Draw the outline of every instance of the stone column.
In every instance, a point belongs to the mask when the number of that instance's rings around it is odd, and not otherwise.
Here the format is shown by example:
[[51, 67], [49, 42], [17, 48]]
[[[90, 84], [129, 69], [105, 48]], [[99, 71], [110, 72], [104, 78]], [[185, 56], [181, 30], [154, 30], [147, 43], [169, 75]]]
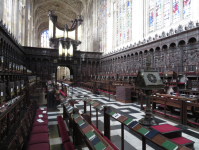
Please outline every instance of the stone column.
[[114, 15], [113, 18], [112, 33], [112, 40], [113, 38], [112, 45], [112, 50], [113, 50], [117, 47], [116, 43], [117, 35], [117, 26], [116, 22], [117, 18], [117, 3], [115, 3], [117, 2], [113, 3], [113, 13], [112, 11], [113, 14], [111, 15]]
[[[148, 33], [149, 29], [148, 25], [149, 27], [149, 11], [148, 7], [149, 9], [148, 5], [148, 1], [144, 1], [143, 6], [143, 13], [144, 11], [143, 16], [143, 20], [144, 18], [143, 23], [143, 35], [145, 38]], [[134, 4], [132, 7], [132, 14], [134, 10]], [[133, 33], [132, 36], [132, 40], [134, 36], [134, 35]], [[135, 22], [132, 22], [132, 26], [133, 24]]]
[[113, 30], [113, 14], [114, 16], [113, 11], [113, 3], [112, 1], [114, 0], [108, 0], [107, 3], [107, 19], [106, 17], [107, 21], [107, 40], [106, 38], [107, 42], [106, 40], [107, 46], [107, 48], [105, 53], [107, 53], [111, 51], [112, 50], [113, 40], [112, 42], [113, 38], [112, 40]]
[[15, 6], [16, 2], [17, 1], [12, 1], [12, 7], [11, 20], [11, 30], [10, 30], [13, 35], [14, 33], [15, 19], [16, 18], [15, 13], [16, 4]]
[[173, 21], [173, 0], [170, 0], [170, 12], [169, 16], [170, 20], [170, 25], [172, 25]]
[[180, 17], [179, 21], [183, 20], [184, 16], [182, 15], [184, 14], [183, 11], [183, 0], [181, 0], [179, 1], [180, 11]]
[[98, 31], [98, 27], [97, 29], [98, 23], [97, 25], [98, 21], [97, 18], [98, 14], [97, 16], [98, 8], [97, 1], [99, 0], [93, 0], [93, 29], [92, 33], [93, 37], [93, 52], [98, 52], [99, 50], [99, 46]]
[[4, 0], [0, 0], [0, 20], [3, 20], [3, 16], [4, 8]]
[[[134, 42], [138, 42], [138, 41], [143, 39], [143, 33], [144, 33], [143, 29], [144, 25], [143, 27], [143, 22], [144, 16], [143, 18], [144, 12], [143, 8], [144, 4], [143, 0], [138, 0], [140, 1], [133, 1], [132, 8], [133, 6], [132, 13], [132, 41]], [[148, 19], [149, 17], [148, 18], [147, 16], [147, 20], [150, 20]], [[147, 24], [149, 25], [148, 21]], [[149, 4], [146, 5], [149, 6]], [[149, 16], [149, 12], [148, 15]]]
[[14, 9], [15, 13], [14, 24], [14, 35], [18, 40], [19, 28], [19, 1], [17, 1], [19, 0], [15, 1], [15, 11]]
[[24, 26], [25, 24], [24, 29], [25, 33], [23, 33], [25, 38], [24, 41], [24, 46], [28, 46], [28, 32], [30, 32], [28, 28], [28, 6], [30, 2], [30, 0], [26, 0], [25, 6], [25, 10], [23, 11], [25, 11], [24, 18], [24, 23], [25, 21]]
[[198, 0], [192, 0], [191, 3], [191, 15], [190, 20], [194, 21], [198, 21], [199, 15], [199, 8], [198, 10], [199, 6]]

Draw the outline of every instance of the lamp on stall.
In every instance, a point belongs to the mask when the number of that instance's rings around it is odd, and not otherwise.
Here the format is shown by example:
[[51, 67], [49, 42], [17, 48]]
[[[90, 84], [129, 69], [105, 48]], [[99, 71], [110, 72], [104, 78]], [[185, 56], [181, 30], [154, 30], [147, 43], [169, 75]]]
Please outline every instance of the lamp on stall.
[[15, 71], [15, 63], [13, 63], [13, 71]]
[[58, 54], [60, 58], [60, 59], [64, 57], [67, 58], [67, 56], [70, 60], [73, 56], [73, 51], [77, 49], [77, 46], [81, 44], [80, 37], [81, 39], [81, 24], [83, 21], [83, 20], [80, 14], [77, 19], [71, 21], [72, 24], [70, 28], [69, 28], [67, 24], [64, 27], [64, 28], [59, 27], [57, 23], [57, 15], [56, 17], [53, 13], [53, 11], [49, 11], [49, 36], [50, 44], [52, 44], [54, 48], [58, 48]]
[[12, 62], [9, 62], [9, 70], [11, 71], [12, 66]]
[[3, 63], [4, 61], [3, 56], [0, 56], [0, 71], [3, 71]]

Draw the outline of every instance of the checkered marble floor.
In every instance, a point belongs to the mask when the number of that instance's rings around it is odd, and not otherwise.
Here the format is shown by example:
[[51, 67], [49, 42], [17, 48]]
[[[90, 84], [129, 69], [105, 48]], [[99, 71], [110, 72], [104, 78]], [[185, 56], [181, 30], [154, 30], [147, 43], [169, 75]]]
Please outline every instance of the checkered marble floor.
[[[112, 110], [121, 114], [122, 114], [127, 117], [132, 118], [137, 121], [141, 119], [146, 114], [142, 111], [140, 111], [140, 106], [134, 103], [122, 103], [106, 97], [101, 95], [92, 94], [90, 91], [83, 89], [79, 87], [74, 87], [76, 88], [70, 88], [69, 97], [73, 98], [72, 99], [72, 100], [79, 101], [85, 95], [89, 96], [92, 100], [94, 100], [103, 105], [110, 106]], [[63, 147], [57, 124], [57, 116], [59, 115], [63, 115], [63, 108], [60, 106], [58, 106], [59, 111], [57, 112], [49, 112], [48, 114], [49, 128], [49, 132], [50, 144], [51, 150], [61, 150], [64, 148]], [[163, 124], [167, 123], [171, 125], [176, 126], [183, 129], [182, 136], [191, 140], [195, 142], [194, 146], [195, 150], [199, 150], [199, 132], [189, 128], [188, 126], [183, 126], [173, 122], [164, 119], [159, 117], [155, 117], [159, 124]], [[142, 148], [142, 142], [141, 137], [130, 130], [126, 127], [125, 128], [124, 132], [125, 144], [124, 142], [125, 146], [124, 145], [125, 150], [141, 150]], [[111, 140], [120, 150], [121, 148], [121, 124], [117, 121], [111, 118]], [[98, 126], [99, 130], [103, 132], [104, 130], [104, 123], [103, 112], [99, 112], [98, 115]], [[147, 144], [146, 149], [149, 150], [162, 150], [159, 147], [147, 140]], [[96, 111], [92, 107], [91, 112], [92, 115], [91, 118], [93, 124], [96, 125]], [[74, 105], [79, 109], [79, 113], [83, 113], [83, 106], [84, 106], [82, 101], [78, 102], [80, 103]], [[90, 114], [90, 106], [87, 106], [87, 113]], [[87, 150], [89, 148], [82, 148], [83, 150]], [[72, 137], [71, 140], [72, 142]]]

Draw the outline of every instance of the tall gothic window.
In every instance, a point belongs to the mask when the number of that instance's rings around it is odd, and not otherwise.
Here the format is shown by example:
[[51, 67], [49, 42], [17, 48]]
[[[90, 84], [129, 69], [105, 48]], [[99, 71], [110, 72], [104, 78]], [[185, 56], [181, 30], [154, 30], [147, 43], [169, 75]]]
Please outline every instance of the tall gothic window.
[[[158, 29], [162, 27], [162, 23], [163, 25], [163, 27], [169, 26], [171, 22], [171, 24], [176, 23], [180, 21], [180, 19], [185, 19], [190, 17], [191, 13], [191, 0], [153, 0], [149, 0], [149, 32], [151, 32]], [[182, 16], [183, 16], [183, 18], [179, 17]], [[154, 15], [155, 13], [155, 17], [154, 19]], [[163, 19], [163, 24], [162, 22]], [[163, 7], [162, 5], [163, 3]], [[163, 11], [163, 15], [162, 13]], [[155, 28], [154, 26], [155, 24]]]
[[149, 7], [149, 30], [150, 32], [153, 31], [154, 25], [153, 27], [154, 21], [154, 13], [153, 15], [154, 11], [154, 0], [150, 0]]
[[179, 1], [181, 0], [173, 0], [173, 23], [178, 22], [180, 18], [180, 9], [179, 6], [180, 8]]
[[161, 13], [161, 0], [156, 0], [156, 29], [162, 28], [161, 27], [161, 18], [162, 20]]
[[119, 40], [120, 35], [120, 31], [119, 27], [120, 29], [119, 24], [119, 14], [118, 7], [119, 7], [117, 3], [117, 7], [116, 18], [117, 22], [116, 20], [116, 30], [117, 28], [116, 33], [116, 46], [119, 46]]
[[164, 0], [164, 26], [168, 26], [170, 23], [170, 0]]
[[41, 35], [41, 47], [45, 48], [49, 48], [49, 30], [45, 30]]
[[131, 34], [132, 18], [132, 4], [131, 0], [120, 0], [120, 1], [116, 3], [116, 34], [116, 46], [119, 46], [131, 40]]
[[99, 4], [99, 8], [98, 12], [99, 16], [97, 17], [99, 17], [99, 21], [100, 35], [100, 50], [101, 52], [105, 52], [107, 48], [107, 0], [100, 0]]
[[123, 4], [123, 0], [120, 0], [119, 7], [119, 45], [123, 44], [122, 43], [122, 36], [123, 36], [122, 31], [123, 27], [122, 29], [123, 21], [123, 12], [122, 14], [123, 10], [123, 7], [122, 9]]
[[11, 23], [12, 9], [12, 0], [4, 0], [4, 7], [3, 18], [3, 22], [7, 25], [5, 26], [9, 29], [7, 30], [11, 30]]
[[132, 14], [131, 16], [132, 12], [132, 5], [131, 1], [127, 1], [127, 41], [130, 41], [131, 39], [131, 33], [132, 19]]
[[190, 17], [191, 13], [191, 0], [183, 0], [183, 8], [184, 14], [184, 18], [186, 18]]

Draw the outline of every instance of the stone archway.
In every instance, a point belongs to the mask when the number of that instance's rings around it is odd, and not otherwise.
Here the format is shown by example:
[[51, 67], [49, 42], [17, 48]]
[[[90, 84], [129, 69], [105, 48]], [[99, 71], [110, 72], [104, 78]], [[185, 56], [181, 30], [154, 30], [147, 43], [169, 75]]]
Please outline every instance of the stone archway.
[[57, 80], [66, 79], [70, 80], [71, 76], [71, 73], [69, 68], [64, 66], [58, 66], [57, 69]]

